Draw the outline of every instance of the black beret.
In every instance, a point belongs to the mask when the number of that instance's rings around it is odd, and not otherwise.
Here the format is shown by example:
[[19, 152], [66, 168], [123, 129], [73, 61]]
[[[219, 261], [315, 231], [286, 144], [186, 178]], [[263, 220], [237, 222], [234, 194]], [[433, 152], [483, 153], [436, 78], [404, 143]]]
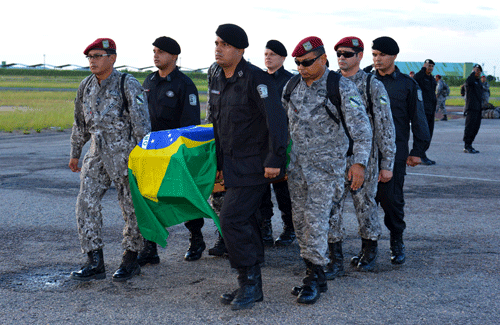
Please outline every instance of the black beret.
[[385, 36], [384, 37], [380, 37], [374, 40], [373, 41], [372, 48], [373, 50], [377, 50], [383, 53], [390, 55], [396, 55], [399, 53], [399, 49], [398, 45], [395, 40], [389, 37]]
[[430, 59], [428, 59], [424, 61], [426, 62], [424, 63], [427, 63], [435, 65], [434, 61]]
[[169, 37], [163, 36], [158, 38], [157, 38], [152, 45], [153, 45], [158, 48], [173, 55], [178, 55], [181, 53], [181, 49], [178, 43], [173, 39]]
[[266, 47], [266, 48], [271, 50], [277, 54], [281, 56], [286, 57], [287, 55], [287, 51], [284, 45], [280, 42], [276, 40], [271, 40], [267, 42]]
[[216, 35], [218, 36], [227, 43], [233, 46], [238, 49], [246, 49], [249, 45], [247, 35], [244, 30], [240, 27], [236, 25], [232, 24], [224, 24], [220, 25], [216, 31]]
[[482, 71], [481, 72], [483, 71], [481, 65], [477, 64], [476, 64], [472, 67], [474, 68], [478, 68]]

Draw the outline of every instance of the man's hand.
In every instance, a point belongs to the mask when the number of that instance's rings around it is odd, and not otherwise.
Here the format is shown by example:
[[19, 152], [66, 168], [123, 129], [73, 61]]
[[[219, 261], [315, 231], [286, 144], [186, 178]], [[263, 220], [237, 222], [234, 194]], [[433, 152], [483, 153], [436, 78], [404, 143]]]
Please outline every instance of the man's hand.
[[359, 164], [355, 164], [353, 165], [352, 165], [348, 172], [348, 180], [351, 181], [351, 189], [354, 190], [358, 190], [362, 185], [364, 181], [364, 173], [365, 167]]
[[393, 175], [393, 173], [392, 171], [386, 170], [381, 169], [379, 175], [378, 181], [384, 183], [385, 183], [391, 180]]
[[421, 163], [421, 159], [420, 157], [412, 156], [408, 156], [406, 163], [409, 166], [414, 167], [420, 164]]
[[78, 167], [79, 159], [75, 158], [71, 158], [69, 162], [69, 167], [72, 172], [80, 172], [81, 170], [82, 169]]
[[223, 172], [222, 170], [217, 170], [216, 175], [216, 182], [219, 182], [222, 186], [224, 185]]
[[269, 179], [276, 178], [280, 173], [280, 168], [275, 168], [265, 167], [265, 178], [271, 178]]

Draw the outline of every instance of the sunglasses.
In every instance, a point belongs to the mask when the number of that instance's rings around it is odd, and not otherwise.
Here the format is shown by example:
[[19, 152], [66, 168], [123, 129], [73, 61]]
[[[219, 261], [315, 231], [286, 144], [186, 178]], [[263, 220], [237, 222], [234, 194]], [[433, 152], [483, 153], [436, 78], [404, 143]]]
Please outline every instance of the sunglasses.
[[336, 52], [337, 57], [340, 58], [342, 56], [344, 56], [344, 58], [350, 58], [354, 57], [357, 53], [358, 52]]
[[304, 67], [308, 67], [312, 65], [318, 58], [322, 56], [322, 54], [312, 59], [302, 61], [298, 61], [296, 58], [295, 61], [296, 65], [298, 66], [302, 65]]

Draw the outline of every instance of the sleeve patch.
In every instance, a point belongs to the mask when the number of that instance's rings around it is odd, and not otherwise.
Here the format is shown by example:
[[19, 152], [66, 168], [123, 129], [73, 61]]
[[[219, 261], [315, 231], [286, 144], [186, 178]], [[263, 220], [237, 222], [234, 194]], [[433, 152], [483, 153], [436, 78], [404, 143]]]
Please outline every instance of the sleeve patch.
[[380, 99], [380, 104], [383, 105], [387, 105], [389, 101], [386, 96], [381, 96]]
[[267, 98], [268, 96], [268, 89], [267, 85], [263, 84], [261, 84], [257, 86], [257, 91], [258, 91], [261, 98]]
[[419, 101], [423, 101], [423, 97], [422, 92], [419, 88], [417, 91], [417, 96]]
[[144, 95], [142, 94], [140, 94], [136, 96], [136, 100], [137, 104], [142, 105], [144, 102]]
[[190, 94], [189, 97], [189, 104], [192, 106], [196, 106], [197, 104], [197, 98], [195, 94]]
[[361, 102], [360, 98], [358, 97], [360, 96], [353, 96], [349, 98], [349, 102], [352, 107], [359, 107]]

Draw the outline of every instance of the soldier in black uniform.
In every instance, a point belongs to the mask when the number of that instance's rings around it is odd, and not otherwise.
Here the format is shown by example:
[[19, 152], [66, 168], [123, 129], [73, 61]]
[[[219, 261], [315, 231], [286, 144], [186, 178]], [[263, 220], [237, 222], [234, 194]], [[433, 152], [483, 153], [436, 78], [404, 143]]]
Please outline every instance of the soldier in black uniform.
[[[434, 127], [435, 115], [437, 102], [436, 93], [437, 82], [436, 81], [432, 74], [435, 64], [433, 60], [427, 59], [424, 64], [420, 71], [415, 74], [414, 78], [417, 82], [422, 92], [424, 108], [428, 127], [429, 127], [430, 141], [432, 138]], [[425, 153], [421, 160], [423, 165], [434, 165], [436, 162], [428, 158]]]
[[481, 112], [483, 89], [482, 83], [480, 82], [480, 78], [482, 71], [482, 67], [477, 63], [473, 68], [472, 72], [466, 80], [466, 100], [464, 114], [466, 117], [464, 135], [463, 140], [465, 144], [464, 148], [464, 152], [474, 154], [480, 152], [473, 148], [472, 144], [479, 130], [481, 123]]
[[[420, 162], [428, 147], [430, 142], [429, 132], [422, 103], [422, 97], [418, 85], [414, 79], [402, 73], [394, 63], [399, 51], [396, 41], [389, 37], [381, 37], [373, 40], [372, 52], [376, 78], [382, 81], [389, 96], [391, 109], [396, 133], [396, 153], [392, 179], [388, 183], [379, 182], [376, 200], [382, 207], [385, 213], [384, 222], [390, 232], [391, 263], [396, 264], [403, 264], [405, 260], [405, 249], [403, 241], [403, 233], [406, 227], [404, 219], [404, 198], [403, 189], [406, 166], [417, 166]], [[410, 133], [410, 127], [413, 134], [413, 148], [410, 153], [408, 145]]]
[[[271, 185], [269, 184], [263, 198], [260, 209], [263, 219], [262, 227], [261, 228], [264, 245], [269, 246], [275, 244], [278, 246], [287, 246], [291, 244], [296, 237], [292, 219], [292, 208], [287, 179], [272, 184], [283, 222], [283, 231], [279, 237], [274, 241], [272, 234], [272, 224], [271, 219], [273, 215], [273, 204], [271, 200]], [[272, 77], [276, 84], [279, 96], [281, 96], [284, 87], [293, 74], [283, 68], [283, 64], [287, 56], [287, 51], [284, 45], [280, 42], [276, 40], [271, 40], [267, 42], [264, 54], [268, 74]]]
[[287, 119], [274, 83], [268, 74], [243, 59], [244, 50], [248, 45], [247, 35], [241, 27], [231, 24], [219, 25], [216, 34], [215, 60], [218, 66], [210, 80], [210, 90], [209, 103], [213, 118], [217, 157], [217, 180], [222, 178], [227, 189], [220, 215], [222, 232], [227, 249], [231, 267], [237, 269], [239, 288], [234, 292], [222, 295], [221, 300], [222, 304], [231, 304], [232, 309], [251, 308], [255, 302], [263, 299], [260, 265], [264, 260], [264, 250], [260, 230], [261, 218], [259, 209], [262, 198], [269, 181], [283, 177], [286, 155], [287, 129]]
[[[192, 80], [178, 69], [176, 62], [181, 50], [179, 45], [173, 38], [163, 36], [156, 39], [153, 44], [154, 60], [155, 65], [159, 70], [147, 76], [143, 84], [145, 90], [147, 94], [151, 121], [152, 131], [159, 131], [200, 124], [200, 107], [197, 89]], [[190, 233], [190, 245], [184, 258], [188, 261], [198, 260], [206, 247], [201, 230], [205, 221], [201, 218], [184, 222]], [[145, 245], [138, 257], [138, 261], [141, 266], [148, 264], [158, 264], [160, 260], [157, 251], [157, 244], [151, 241], [145, 240]]]

